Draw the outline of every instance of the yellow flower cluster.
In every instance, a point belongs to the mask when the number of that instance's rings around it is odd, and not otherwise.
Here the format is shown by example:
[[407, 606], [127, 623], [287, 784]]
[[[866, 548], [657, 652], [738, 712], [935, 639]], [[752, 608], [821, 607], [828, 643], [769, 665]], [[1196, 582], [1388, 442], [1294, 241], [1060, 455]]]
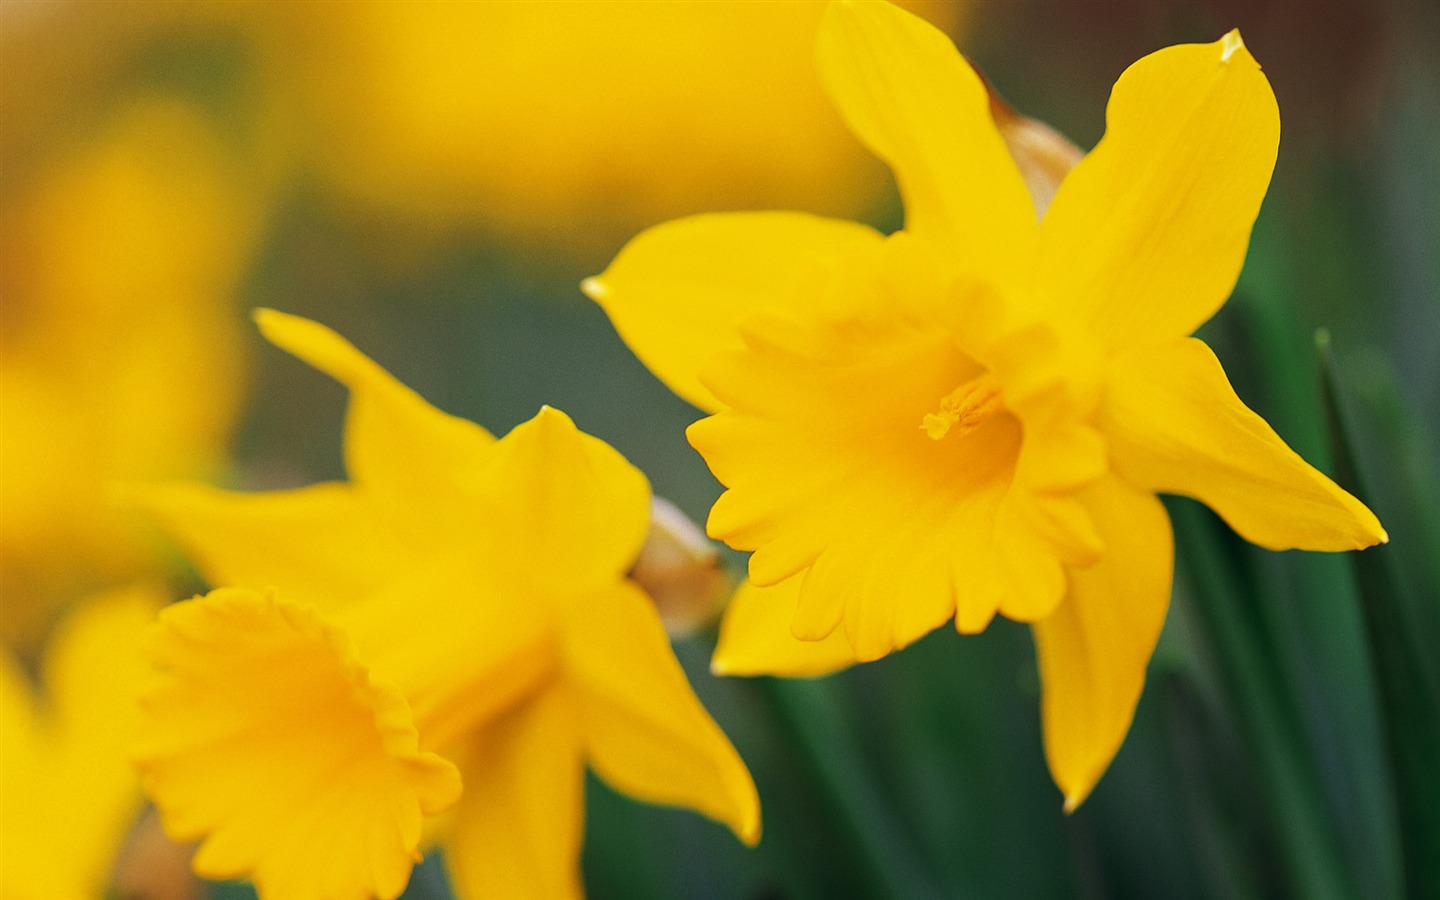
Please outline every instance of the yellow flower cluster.
[[[712, 665], [715, 674], [815, 677], [886, 656], [947, 623], [974, 635], [999, 615], [1031, 625], [1039, 664], [1046, 759], [1070, 811], [1089, 796], [1126, 737], [1168, 606], [1175, 546], [1160, 492], [1194, 496], [1261, 547], [1349, 551], [1388, 539], [1373, 513], [1297, 455], [1235, 395], [1215, 354], [1191, 334], [1222, 306], [1235, 284], [1275, 161], [1280, 131], [1275, 96], [1238, 34], [1158, 51], [1131, 66], [1113, 87], [1104, 140], [1086, 156], [1001, 104], [940, 29], [887, 2], [818, 3], [360, 5], [339, 17], [317, 7], [234, 9], [273, 67], [268, 117], [315, 119], [288, 150], [359, 205], [579, 244], [657, 217], [786, 199], [813, 211], [707, 213], [651, 227], [584, 286], [639, 358], [678, 395], [708, 413], [687, 435], [726, 490], [710, 511], [707, 534], [749, 554], [748, 578], [727, 605]], [[266, 309], [254, 316], [264, 337], [347, 388], [343, 482], [245, 494], [188, 482], [217, 468], [240, 400], [243, 364], [229, 303], [254, 251], [262, 207], [226, 177], [226, 154], [200, 115], [180, 102], [132, 104], [90, 144], [34, 177], [3, 218], [0, 392], [4, 656], [0, 668], [0, 894], [22, 898], [97, 896], [139, 807], [136, 771], [171, 838], [197, 844], [192, 868], [203, 877], [251, 879], [263, 898], [397, 898], [423, 854], [439, 846], [458, 897], [580, 898], [586, 769], [631, 798], [699, 811], [753, 846], [760, 838], [760, 801], [746, 764], [697, 697], [673, 652], [656, 603], [675, 583], [645, 546], [704, 560], [703, 597], [725, 582], [707, 550], [686, 549], [638, 468], [550, 406], [502, 437], [436, 409], [325, 325]], [[892, 170], [905, 204], [905, 228], [893, 234], [816, 214], [859, 214], [882, 182], [839, 124]], [[136, 517], [138, 507], [171, 535], [213, 590], [161, 610], [164, 552]], [[655, 77], [682, 65], [710, 73], [703, 83]], [[351, 76], [334, 62], [360, 55], [374, 63]], [[516, 58], [537, 45], [554, 59]], [[315, 52], [290, 54], [300, 33]]]

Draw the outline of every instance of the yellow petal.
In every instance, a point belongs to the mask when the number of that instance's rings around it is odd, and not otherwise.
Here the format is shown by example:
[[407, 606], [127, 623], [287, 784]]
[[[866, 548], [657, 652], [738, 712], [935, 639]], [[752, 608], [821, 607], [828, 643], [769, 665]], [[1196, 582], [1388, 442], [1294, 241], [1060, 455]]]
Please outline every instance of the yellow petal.
[[816, 47], [817, 64], [826, 90], [854, 133], [893, 169], [906, 206], [906, 230], [943, 248], [960, 271], [980, 275], [996, 283], [1009, 283], [1020, 275], [1038, 227], [1028, 190], [991, 116], [989, 96], [981, 80], [942, 32], [915, 16], [887, 3], [833, 2], [822, 20]]
[[434, 754], [419, 752], [409, 708], [395, 687], [372, 679], [344, 635], [307, 607], [249, 590], [223, 589], [163, 611], [149, 653], [160, 674], [145, 700], [145, 725], [135, 756], [142, 776], [172, 838], [203, 841], [193, 861], [196, 872], [210, 878], [250, 877], [266, 897], [393, 898], [404, 889], [419, 843], [422, 816], [442, 811], [458, 799], [461, 781], [454, 766]]
[[583, 738], [591, 766], [601, 778], [620, 791], [647, 802], [688, 807], [728, 825], [746, 844], [754, 845], [761, 835], [759, 802], [753, 782], [738, 754], [696, 697], [674, 655], [660, 618], [642, 591], [627, 581], [616, 587], [574, 600], [567, 621], [564, 647], [566, 679], [573, 688], [583, 724]]
[[[29, 678], [20, 663], [8, 650], [0, 654], [0, 757], [4, 762], [0, 769], [0, 823], [0, 884], [20, 897], [57, 896], [67, 900], [103, 893], [104, 877], [95, 877], [107, 864], [86, 858], [92, 856], [91, 848], [79, 847], [79, 871], [73, 879], [63, 874], [66, 861], [53, 857], [46, 849], [68, 840], [68, 823], [51, 822], [44, 812], [55, 809], [48, 795], [52, 779], [47, 769], [51, 749], [40, 724], [40, 714]], [[102, 856], [113, 848], [101, 850]]]
[[703, 215], [673, 221], [651, 228], [631, 240], [603, 274], [587, 280], [582, 287], [603, 308], [630, 349], [679, 396], [705, 410], [717, 409], [717, 401], [699, 379], [700, 368], [721, 349], [740, 347], [739, 323], [758, 313], [778, 313], [803, 303], [815, 303], [815, 297], [798, 290], [797, 279], [808, 267], [826, 268], [878, 253], [882, 238], [866, 226], [798, 213], [766, 212]]
[[1156, 497], [1110, 476], [1085, 490], [1083, 497], [1109, 549], [1100, 561], [1091, 567], [1071, 570], [1068, 596], [1051, 616], [1032, 625], [1040, 668], [1045, 749], [1051, 773], [1064, 794], [1066, 811], [1072, 811], [1084, 800], [1108, 766], [1127, 733], [1144, 683], [1145, 672], [1167, 612], [1173, 565], [1173, 543], [1168, 516]]
[[1234, 31], [1212, 44], [1175, 46], [1154, 53], [1133, 64], [1116, 82], [1107, 111], [1107, 133], [1101, 142], [1064, 180], [1042, 223], [1037, 293], [1046, 315], [1075, 314], [1109, 345], [1118, 346], [1189, 335], [1225, 302], [1241, 269], [1251, 229], [1275, 164], [1280, 124], [1275, 99], [1267, 80]]
[[141, 639], [163, 601], [158, 591], [143, 586], [109, 592], [81, 602], [61, 620], [45, 652], [40, 675], [44, 696], [36, 697], [29, 679], [9, 652], [0, 652], [0, 851], [0, 890], [6, 897], [78, 900], [103, 895], [114, 863], [142, 803], [139, 784], [126, 756], [139, 718], [138, 695], [148, 671], [140, 650]]
[[487, 456], [484, 467], [465, 483], [486, 513], [484, 549], [492, 564], [523, 575], [521, 582], [608, 583], [631, 569], [648, 532], [650, 519], [650, 488], [644, 475], [604, 442], [580, 431], [565, 413], [547, 406], [530, 420], [514, 428]]
[[456, 811], [445, 857], [456, 895], [463, 900], [497, 897], [519, 900], [579, 900], [583, 894], [579, 868], [583, 821], [584, 767], [577, 714], [565, 691], [552, 688], [484, 729], [474, 741], [464, 765], [465, 793]]
[[[1035, 501], [1022, 490], [1012, 490], [993, 512], [993, 547], [989, 559], [967, 560], [972, 572], [996, 595], [995, 610], [1016, 621], [1032, 622], [1050, 615], [1063, 599], [1067, 585], [1065, 568], [1035, 527]], [[956, 622], [962, 633], [977, 633], [989, 622], [989, 614], [969, 628], [965, 627], [968, 616], [959, 615]], [[995, 585], [995, 575], [985, 572], [986, 568], [994, 568], [1000, 582]]]
[[290, 491], [235, 493], [200, 485], [177, 485], [132, 489], [132, 501], [155, 515], [212, 585], [254, 585], [278, 587], [287, 599], [331, 609], [359, 599], [399, 571], [405, 571], [417, 563], [420, 549], [406, 546], [413, 538], [402, 529], [390, 527], [372, 501], [349, 485], [331, 483]]
[[731, 599], [721, 623], [718, 643], [711, 662], [712, 672], [718, 675], [776, 675], [790, 677], [813, 677], [826, 675], [855, 664], [855, 655], [842, 631], [836, 630], [820, 641], [803, 641], [792, 636], [791, 623], [795, 617], [804, 576], [799, 574], [768, 587], [759, 587], [748, 581], [742, 584]]
[[1352, 550], [1387, 541], [1386, 533], [1371, 511], [1292, 451], [1267, 423], [1236, 397], [1217, 358], [1202, 341], [1185, 339], [1126, 353], [1113, 362], [1102, 415], [1103, 428], [1112, 441], [1112, 457], [1117, 471], [1126, 479], [1149, 490], [1191, 496], [1210, 506], [1247, 540], [1271, 549]]
[[[452, 498], [454, 475], [471, 469], [495, 439], [480, 426], [437, 410], [329, 328], [309, 320], [263, 308], [255, 312], [255, 321], [268, 340], [346, 385], [352, 393], [346, 422], [345, 459], [350, 479], [360, 487], [400, 498], [396, 505], [409, 509], [424, 500], [428, 506], [444, 506]], [[417, 526], [426, 526], [426, 515], [417, 515]]]
[[387, 583], [358, 602], [334, 613], [331, 620], [347, 633], [374, 676], [397, 686], [408, 700], [425, 749], [447, 750], [463, 737], [530, 696], [553, 677], [557, 659], [558, 604], [532, 581], [509, 580], [486, 546], [477, 545], [466, 550], [433, 555], [392, 576]]
[[142, 653], [142, 640], [165, 599], [155, 586], [141, 585], [100, 594], [82, 603], [63, 619], [46, 652], [41, 677], [47, 688], [50, 723], [65, 742], [58, 750], [69, 770], [69, 782], [53, 800], [60, 805], [96, 803], [102, 798], [120, 798], [126, 814], [133, 813], [136, 784], [124, 755], [138, 725], [140, 691], [150, 671]]

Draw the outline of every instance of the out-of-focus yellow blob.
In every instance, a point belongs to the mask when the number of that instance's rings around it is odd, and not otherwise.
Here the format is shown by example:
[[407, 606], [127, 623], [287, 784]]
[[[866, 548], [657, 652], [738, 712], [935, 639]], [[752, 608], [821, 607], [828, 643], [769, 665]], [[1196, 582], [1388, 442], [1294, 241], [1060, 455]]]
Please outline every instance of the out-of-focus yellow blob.
[[[143, 67], [147, 54], [182, 51], [211, 65], [234, 65], [239, 104], [230, 113], [244, 119], [254, 163], [275, 177], [283, 172], [320, 185], [361, 233], [384, 233], [376, 251], [401, 258], [429, 252], [438, 232], [473, 229], [505, 242], [510, 253], [523, 248], [600, 261], [634, 231], [663, 219], [706, 210], [791, 208], [861, 218], [889, 199], [890, 175], [849, 133], [823, 95], [812, 64], [812, 48], [825, 0], [668, 0], [557, 0], [550, 2], [287, 4], [256, 2], [159, 3], [135, 0], [118, 13], [107, 4], [65, 4], [0, 21], [0, 49], [7, 57], [7, 84], [0, 84], [0, 114], [19, 125], [0, 138], [0, 158], [10, 170], [30, 163], [80, 110], [103, 105], [109, 92]], [[910, 0], [902, 5], [952, 34], [961, 29], [969, 4], [955, 0]]]
[[111, 505], [106, 495], [111, 482], [151, 480], [204, 472], [221, 457], [237, 409], [244, 365], [232, 298], [256, 232], [256, 207], [231, 178], [222, 149], [196, 112], [179, 102], [147, 98], [118, 109], [92, 141], [68, 149], [37, 170], [0, 217], [0, 590], [3, 603], [0, 635], [13, 644], [31, 647], [44, 622], [62, 600], [154, 569], [158, 559], [150, 533]]
[[[836, 215], [862, 214], [881, 196], [889, 177], [849, 134], [824, 98], [810, 56], [824, 3], [817, 0], [770, 2], [524, 2], [316, 5], [305, 8], [314, 21], [294, 30], [305, 42], [286, 58], [299, 61], [291, 79], [305, 113], [296, 126], [311, 130], [313, 161], [346, 196], [376, 210], [408, 212], [433, 222], [472, 222], [509, 236], [592, 247], [614, 243], [631, 229], [670, 216], [709, 209], [798, 208]], [[954, 30], [963, 4], [929, 1], [906, 4], [941, 27]]]
[[0, 648], [0, 843], [0, 895], [9, 900], [89, 900], [102, 895], [124, 838], [141, 806], [139, 783], [126, 758], [138, 718], [137, 698], [148, 669], [140, 656], [140, 640], [163, 598], [153, 588], [137, 587], [104, 594], [77, 605], [50, 640], [41, 668], [39, 693], [12, 654]]

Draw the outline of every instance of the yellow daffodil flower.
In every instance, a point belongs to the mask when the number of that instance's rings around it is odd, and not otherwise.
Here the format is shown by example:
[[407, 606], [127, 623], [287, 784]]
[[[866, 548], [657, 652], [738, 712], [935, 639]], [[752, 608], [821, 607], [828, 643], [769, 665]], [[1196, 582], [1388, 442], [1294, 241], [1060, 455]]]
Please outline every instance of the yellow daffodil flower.
[[1190, 495], [1208, 504], [1246, 538], [1267, 548], [1354, 549], [1387, 539], [1372, 512], [1301, 459], [1235, 395], [1212, 351], [1189, 334], [1219, 309], [1235, 283], [1276, 156], [1280, 120], [1269, 84], [1235, 31], [1213, 44], [1173, 46], [1138, 61], [1121, 76], [1110, 99], [1105, 139], [1067, 175], [1041, 217], [996, 126], [982, 81], [939, 31], [887, 3], [838, 2], [822, 20], [815, 54], [823, 83], [855, 135], [893, 168], [907, 209], [904, 231], [886, 237], [857, 224], [788, 213], [709, 215], [663, 224], [634, 238], [605, 273], [585, 285], [638, 355], [681, 396], [715, 414], [691, 426], [689, 438], [727, 489], [710, 513], [708, 532], [752, 554], [749, 577], [727, 616], [714, 666], [720, 671], [816, 674], [883, 656], [952, 619], [962, 633], [980, 632], [996, 613], [1032, 624], [1039, 652], [1047, 762], [1071, 809], [1084, 800], [1124, 739], [1167, 610], [1174, 542], [1158, 492]]
[[436, 410], [329, 329], [303, 319], [263, 310], [256, 318], [267, 338], [345, 384], [352, 393], [344, 445], [350, 481], [248, 496], [190, 485], [158, 489], [147, 500], [213, 584], [262, 587], [224, 587], [165, 610], [151, 648], [161, 681], [146, 697], [147, 720], [137, 756], [145, 783], [173, 837], [203, 841], [193, 865], [210, 877], [252, 877], [264, 897], [393, 898], [404, 889], [427, 820], [440, 835], [456, 888], [464, 897], [577, 897], [581, 892], [578, 869], [585, 764], [618, 790], [645, 801], [691, 807], [730, 826], [747, 844], [759, 839], [759, 804], [747, 769], [686, 682], [653, 604], [627, 576], [650, 527], [650, 491], [645, 477], [605, 443], [578, 431], [567, 415], [548, 407], [498, 441], [480, 427]]
[[244, 366], [237, 314], [231, 303], [257, 232], [257, 207], [230, 178], [223, 150], [194, 107], [172, 100], [139, 97], [123, 105], [90, 140], [38, 167], [0, 216], [0, 266], [4, 272], [0, 351], [0, 638], [29, 650], [58, 606], [95, 589], [145, 576], [164, 565], [157, 540], [142, 520], [116, 509], [105, 496], [110, 481], [197, 477], [219, 463], [238, 407]]
[[156, 589], [137, 587], [108, 592], [77, 604], [58, 625], [45, 650], [39, 674], [40, 692], [12, 654], [0, 649], [0, 895], [10, 900], [89, 900], [103, 896], [126, 835], [142, 806], [140, 788], [127, 756], [138, 718], [137, 698], [148, 669], [141, 656], [140, 641], [163, 600]]

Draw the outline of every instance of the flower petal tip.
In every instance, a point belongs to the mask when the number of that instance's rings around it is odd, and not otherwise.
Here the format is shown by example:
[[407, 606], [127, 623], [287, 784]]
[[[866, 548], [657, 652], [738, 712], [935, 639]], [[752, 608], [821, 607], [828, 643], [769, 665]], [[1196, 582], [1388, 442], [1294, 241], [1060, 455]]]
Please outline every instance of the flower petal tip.
[[578, 429], [569, 415], [563, 411], [547, 404], [543, 404], [531, 421], [546, 433], [573, 432]]
[[266, 308], [258, 308], [252, 312], [253, 321], [267, 341], [354, 389], [357, 382], [378, 368], [370, 359], [362, 354], [346, 339], [327, 326], [307, 318]]
[[585, 278], [580, 285], [581, 291], [589, 298], [599, 303], [608, 297], [610, 290], [609, 286], [601, 280], [599, 276]]
[[1238, 28], [1236, 28], [1227, 33], [1221, 40], [1221, 62], [1229, 62], [1236, 51], [1245, 49], [1245, 45]]
[[[420, 750], [410, 708], [396, 687], [372, 678], [346, 636], [311, 607], [278, 598], [274, 591], [225, 588], [164, 610], [152, 629], [147, 650], [158, 675], [142, 701], [146, 727], [131, 754], [171, 836], [185, 840], [204, 840], [193, 861], [196, 873], [213, 878], [251, 877], [263, 896], [397, 896], [403, 889], [421, 841], [421, 817], [441, 812], [458, 801], [462, 787], [458, 770], [442, 757]], [[350, 863], [331, 870], [313, 870], [298, 863], [288, 841], [303, 835], [317, 858], [342, 858]], [[306, 741], [298, 745], [292, 738], [297, 727], [306, 728]]]
[[[1103, 767], [1100, 771], [1078, 783], [1068, 787], [1062, 785], [1061, 790], [1065, 793], [1062, 808], [1063, 813], [1068, 816], [1075, 813], [1088, 799], [1104, 771]], [[1108, 767], [1108, 760], [1105, 766]]]
[[1358, 532], [1351, 549], [1360, 550], [1389, 543], [1390, 537], [1387, 531], [1374, 513], [1369, 508], [1356, 498], [1348, 497], [1352, 505], [1359, 508], [1355, 511], [1355, 516]]
[[251, 320], [259, 326], [263, 328], [266, 321], [272, 321], [277, 317], [281, 317], [286, 315], [272, 308], [264, 307], [257, 307], [251, 310]]
[[329, 330], [307, 319], [267, 307], [257, 307], [251, 311], [251, 319], [266, 340], [275, 345], [291, 353], [292, 336], [314, 329]]
[[744, 845], [750, 848], [756, 847], [760, 842], [762, 835], [762, 827], [759, 810], [757, 805], [752, 815], [747, 818], [741, 828], [737, 831], [737, 835]]

